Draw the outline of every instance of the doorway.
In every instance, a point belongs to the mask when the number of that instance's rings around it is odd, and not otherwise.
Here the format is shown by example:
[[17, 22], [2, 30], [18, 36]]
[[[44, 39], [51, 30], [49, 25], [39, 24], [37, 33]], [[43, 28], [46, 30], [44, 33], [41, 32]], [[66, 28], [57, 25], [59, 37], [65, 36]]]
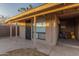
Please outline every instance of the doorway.
[[31, 20], [27, 20], [26, 23], [26, 25], [25, 36], [27, 40], [31, 40]]

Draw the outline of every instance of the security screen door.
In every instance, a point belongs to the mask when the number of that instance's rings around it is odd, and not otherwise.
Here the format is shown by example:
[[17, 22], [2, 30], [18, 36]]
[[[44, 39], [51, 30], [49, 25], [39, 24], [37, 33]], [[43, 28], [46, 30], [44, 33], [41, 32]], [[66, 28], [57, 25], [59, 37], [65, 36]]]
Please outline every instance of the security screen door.
[[25, 29], [26, 38], [27, 40], [31, 40], [31, 21], [29, 20], [30, 21], [26, 21], [26, 31]]

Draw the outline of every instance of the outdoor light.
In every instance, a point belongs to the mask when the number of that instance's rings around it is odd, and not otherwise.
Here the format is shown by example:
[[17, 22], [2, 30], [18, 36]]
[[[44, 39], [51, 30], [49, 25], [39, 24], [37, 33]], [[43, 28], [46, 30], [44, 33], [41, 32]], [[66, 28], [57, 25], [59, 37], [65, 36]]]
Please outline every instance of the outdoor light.
[[53, 25], [55, 28], [58, 22], [58, 20], [54, 20], [53, 23]]
[[54, 22], [53, 24], [54, 28], [56, 26], [56, 22]]
[[27, 24], [23, 23], [18, 23], [18, 25], [25, 26]]
[[46, 24], [46, 27], [50, 27], [48, 26], [50, 25], [48, 21]]

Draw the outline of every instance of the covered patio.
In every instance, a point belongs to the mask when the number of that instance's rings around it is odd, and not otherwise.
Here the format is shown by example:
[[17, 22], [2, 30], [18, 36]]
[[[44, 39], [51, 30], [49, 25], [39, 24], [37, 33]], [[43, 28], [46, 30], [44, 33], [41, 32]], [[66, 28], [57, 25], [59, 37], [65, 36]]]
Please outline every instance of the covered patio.
[[[10, 39], [14, 40], [11, 38], [13, 38], [12, 33], [12, 26], [15, 25], [15, 39], [16, 37], [15, 43], [17, 41], [18, 43], [18, 39], [17, 38], [21, 38], [22, 41], [23, 39], [26, 43], [24, 44], [27, 44], [30, 48], [28, 41], [33, 42], [29, 44], [33, 45], [31, 46], [34, 48], [38, 49], [40, 51], [44, 52], [48, 54], [50, 54], [53, 48], [57, 45], [59, 37], [59, 24], [61, 24], [60, 18], [58, 17], [62, 17], [63, 13], [63, 11], [65, 11], [69, 9], [78, 8], [79, 4], [61, 4], [63, 3], [58, 4], [54, 4], [50, 3], [52, 4], [45, 4], [36, 8], [29, 10], [26, 12], [26, 11], [23, 13], [17, 15], [13, 17], [8, 19], [5, 23], [5, 24], [10, 26]], [[40, 32], [39, 30], [38, 32], [38, 28], [41, 28]], [[18, 28], [19, 26], [19, 30]], [[43, 31], [42, 29], [43, 27]], [[19, 32], [19, 36], [18, 34]], [[25, 45], [24, 46], [25, 48]]]

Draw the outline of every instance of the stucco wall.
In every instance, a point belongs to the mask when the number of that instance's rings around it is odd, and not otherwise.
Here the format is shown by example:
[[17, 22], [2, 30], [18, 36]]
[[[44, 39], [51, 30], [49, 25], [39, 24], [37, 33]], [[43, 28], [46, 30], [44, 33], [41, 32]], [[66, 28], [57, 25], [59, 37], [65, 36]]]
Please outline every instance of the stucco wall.
[[[48, 14], [50, 15], [46, 15], [45, 20], [46, 18], [46, 29], [45, 40], [38, 40], [37, 38], [36, 43], [36, 48], [40, 51], [48, 54], [53, 46], [55, 46], [57, 42], [58, 36], [58, 30], [59, 32], [58, 27], [58, 18], [57, 17], [55, 18], [56, 17], [52, 14], [53, 15]], [[39, 20], [42, 20], [44, 18], [40, 19], [39, 17]]]
[[59, 27], [58, 23], [59, 19], [54, 15], [53, 14], [49, 14], [47, 17], [46, 22], [47, 20], [46, 24], [47, 22], [46, 33], [46, 40], [50, 46], [55, 46], [57, 42], [59, 29], [57, 28]]
[[25, 26], [19, 26], [19, 34], [20, 38], [26, 39], [25, 38]]

